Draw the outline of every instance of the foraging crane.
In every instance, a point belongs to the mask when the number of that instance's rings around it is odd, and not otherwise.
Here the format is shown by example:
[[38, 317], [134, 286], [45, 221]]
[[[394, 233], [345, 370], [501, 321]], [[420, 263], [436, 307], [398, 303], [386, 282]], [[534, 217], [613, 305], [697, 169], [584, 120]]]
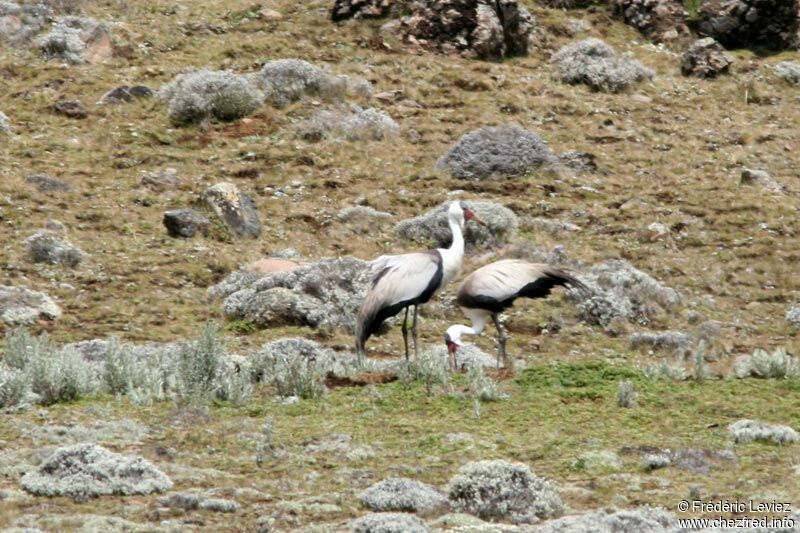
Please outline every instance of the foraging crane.
[[461, 325], [452, 325], [446, 330], [445, 339], [448, 350], [451, 369], [455, 370], [457, 349], [462, 346], [461, 336], [481, 334], [490, 317], [498, 332], [499, 341], [498, 354], [498, 368], [501, 358], [506, 362], [505, 344], [507, 337], [498, 317], [499, 313], [512, 306], [516, 298], [542, 298], [548, 296], [554, 286], [569, 286], [575, 288], [584, 288], [583, 284], [569, 273], [546, 264], [532, 263], [517, 259], [508, 259], [495, 262], [480, 268], [468, 276], [458, 288], [456, 299], [464, 314], [471, 319], [472, 327]]
[[408, 337], [408, 318], [409, 308], [413, 306], [413, 320], [411, 329], [415, 353], [418, 356], [417, 325], [418, 306], [429, 301], [436, 292], [445, 286], [459, 273], [464, 253], [463, 228], [467, 220], [473, 220], [481, 224], [486, 225], [465, 203], [457, 201], [451, 203], [447, 211], [448, 221], [452, 235], [452, 242], [449, 248], [441, 248], [425, 252], [380, 256], [371, 263], [372, 285], [359, 310], [356, 327], [356, 349], [359, 361], [362, 362], [365, 352], [365, 342], [387, 318], [397, 315], [401, 310], [406, 309], [402, 327], [406, 360], [409, 356]]

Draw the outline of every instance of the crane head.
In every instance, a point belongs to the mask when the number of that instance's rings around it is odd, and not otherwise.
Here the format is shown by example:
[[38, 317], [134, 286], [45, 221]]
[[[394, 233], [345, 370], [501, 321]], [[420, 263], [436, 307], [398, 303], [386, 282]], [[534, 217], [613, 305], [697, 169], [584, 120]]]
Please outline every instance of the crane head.
[[461, 209], [462, 209], [465, 220], [473, 220], [478, 223], [484, 226], [488, 227], [488, 224], [479, 217], [470, 209], [466, 203], [462, 201], [460, 204]]

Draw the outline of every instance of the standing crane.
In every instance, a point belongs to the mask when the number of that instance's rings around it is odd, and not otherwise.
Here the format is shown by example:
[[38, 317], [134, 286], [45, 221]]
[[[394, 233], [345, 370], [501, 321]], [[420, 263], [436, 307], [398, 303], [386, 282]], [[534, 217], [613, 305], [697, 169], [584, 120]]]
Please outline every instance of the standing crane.
[[470, 274], [461, 284], [458, 289], [456, 299], [463, 312], [472, 322], [472, 326], [452, 325], [446, 330], [445, 339], [448, 350], [451, 369], [456, 370], [456, 350], [462, 346], [461, 335], [477, 335], [482, 332], [490, 318], [498, 331], [498, 368], [501, 360], [506, 364], [506, 334], [499, 320], [499, 314], [511, 306], [517, 298], [542, 298], [549, 295], [553, 287], [564, 286], [583, 288], [583, 283], [565, 271], [547, 264], [533, 263], [517, 259], [505, 259], [482, 267]]
[[371, 263], [372, 285], [361, 305], [357, 318], [356, 331], [356, 349], [359, 361], [363, 361], [366, 341], [386, 319], [396, 315], [405, 308], [405, 314], [402, 327], [406, 359], [409, 359], [408, 332], [408, 320], [409, 308], [413, 306], [413, 320], [411, 328], [415, 354], [418, 355], [417, 324], [418, 306], [429, 301], [434, 294], [449, 283], [460, 271], [464, 253], [464, 242], [463, 231], [466, 220], [473, 220], [481, 224], [486, 225], [464, 202], [455, 201], [450, 204], [447, 213], [449, 226], [452, 233], [452, 242], [449, 248], [441, 248], [425, 252], [380, 256]]

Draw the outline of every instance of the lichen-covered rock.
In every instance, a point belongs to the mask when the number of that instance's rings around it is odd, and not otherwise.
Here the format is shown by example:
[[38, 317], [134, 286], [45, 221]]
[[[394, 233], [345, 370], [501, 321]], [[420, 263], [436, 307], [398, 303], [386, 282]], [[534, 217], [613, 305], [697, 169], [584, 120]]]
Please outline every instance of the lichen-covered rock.
[[458, 52], [465, 56], [489, 60], [498, 61], [506, 57], [527, 55], [531, 30], [538, 23], [527, 9], [514, 0], [500, 0], [496, 3], [485, 0], [423, 0], [412, 5], [412, 14], [399, 20], [399, 30], [406, 38], [446, 53]]
[[448, 171], [452, 176], [459, 179], [478, 180], [496, 178], [507, 178], [524, 175], [546, 164], [554, 161], [554, 157], [543, 138], [514, 124], [497, 127], [483, 127], [463, 135], [436, 163], [437, 168]]
[[800, 305], [794, 305], [787, 310], [786, 315], [786, 320], [791, 324], [795, 326], [800, 327]]
[[733, 57], [716, 41], [713, 38], [707, 37], [694, 42], [683, 55], [681, 61], [681, 71], [684, 76], [688, 76], [692, 75], [703, 79], [714, 78], [721, 74], [727, 73], [730, 65], [733, 63]]
[[430, 485], [414, 480], [406, 478], [390, 478], [373, 485], [368, 488], [359, 495], [359, 500], [369, 509], [375, 511], [397, 511], [412, 512], [424, 515], [447, 506], [447, 498], [440, 492]]
[[650, 317], [663, 310], [668, 310], [680, 304], [680, 297], [677, 291], [666, 286], [622, 260], [612, 260], [595, 265], [589, 273], [579, 276], [586, 288], [582, 290], [568, 290], [567, 294], [579, 307], [588, 322], [606, 327], [616, 320], [635, 322], [643, 325], [649, 323]]
[[70, 64], [95, 63], [105, 61], [113, 55], [108, 27], [91, 18], [76, 16], [68, 16], [59, 19], [49, 32], [38, 39], [37, 43], [43, 54], [48, 59], [59, 58]]
[[665, 510], [654, 508], [642, 507], [632, 509], [591, 511], [583, 514], [566, 516], [535, 525], [525, 530], [531, 533], [634, 533], [656, 533], [675, 532], [679, 529], [676, 517], [671, 513]]
[[655, 73], [636, 60], [618, 56], [612, 47], [598, 39], [590, 38], [566, 46], [558, 51], [551, 57], [550, 62], [556, 65], [558, 76], [563, 82], [571, 84], [584, 84], [597, 91], [612, 92], [618, 92], [636, 83], [653, 77]]
[[379, 18], [388, 15], [393, 4], [392, 0], [335, 0], [335, 1], [330, 13], [331, 20], [334, 22], [350, 19], [373, 18]]
[[67, 192], [73, 189], [68, 183], [44, 174], [36, 174], [27, 177], [26, 182], [31, 184], [37, 188], [41, 192], [49, 193], [54, 192]]
[[180, 125], [203, 123], [213, 118], [226, 122], [237, 120], [253, 113], [264, 103], [265, 96], [250, 77], [236, 74], [229, 71], [218, 71], [201, 69], [188, 71], [180, 75], [159, 90], [159, 98], [168, 104], [168, 115], [173, 124]]
[[22, 488], [30, 493], [41, 496], [68, 496], [78, 500], [105, 495], [143, 495], [155, 492], [164, 492], [172, 487], [172, 481], [151, 463], [140, 457], [119, 455], [95, 444], [79, 444], [72, 446], [58, 449], [37, 469], [24, 475], [20, 481]]
[[50, 7], [42, 3], [19, 4], [14, 2], [0, 0], [0, 39], [15, 44], [27, 41], [34, 35], [40, 32], [46, 25], [52, 15], [52, 11]]
[[203, 235], [207, 235], [210, 229], [210, 222], [208, 218], [194, 210], [189, 208], [165, 211], [163, 219], [163, 223], [171, 237], [180, 238], [192, 238], [198, 233]]
[[404, 513], [375, 513], [363, 516], [355, 520], [351, 524], [351, 530], [355, 533], [428, 533], [429, 529], [420, 519], [413, 515]]
[[[465, 244], [468, 249], [484, 249], [498, 244], [507, 242], [514, 238], [519, 224], [517, 216], [509, 209], [501, 205], [491, 202], [477, 202], [469, 201], [468, 205], [487, 225], [488, 227], [469, 221], [465, 224], [464, 233]], [[451, 202], [445, 202], [422, 215], [401, 221], [395, 228], [395, 233], [398, 238], [405, 241], [432, 241], [436, 247], [446, 247], [451, 243], [452, 237], [447, 218], [447, 210]]]
[[8, 117], [2, 112], [0, 112], [0, 134], [9, 134], [12, 132], [11, 123]]
[[797, 431], [791, 427], [783, 425], [775, 425], [753, 420], [743, 419], [729, 425], [729, 432], [731, 437], [735, 443], [746, 443], [756, 441], [762, 441], [771, 442], [778, 445], [782, 445], [797, 442], [800, 438]]
[[553, 483], [537, 477], [532, 473], [527, 465], [500, 460], [470, 462], [464, 465], [450, 481], [448, 489], [450, 502], [455, 510], [470, 513], [485, 519], [510, 519], [518, 523], [533, 523], [541, 519], [560, 516], [564, 511], [564, 505]]
[[68, 117], [68, 118], [81, 119], [88, 117], [89, 112], [85, 105], [79, 99], [63, 99], [56, 102], [51, 106], [54, 113]]
[[797, 49], [800, 45], [800, 0], [705, 0], [698, 9], [698, 30], [701, 35], [713, 37], [727, 48], [737, 48], [757, 46], [763, 46], [774, 49]]
[[153, 97], [155, 94], [153, 90], [148, 87], [141, 85], [131, 86], [123, 85], [107, 91], [100, 99], [98, 103], [103, 104], [109, 104], [114, 105], [133, 101], [134, 99], [149, 98]]
[[615, 14], [623, 18], [626, 23], [634, 27], [651, 39], [657, 42], [672, 41], [689, 35], [689, 30], [687, 26], [688, 15], [681, 0], [612, 0], [611, 3]]
[[43, 293], [25, 288], [0, 285], [0, 318], [8, 325], [13, 326], [34, 324], [39, 318], [54, 320], [61, 316], [61, 309], [50, 297]]
[[261, 230], [261, 224], [259, 215], [254, 202], [248, 195], [242, 192], [232, 183], [223, 182], [210, 187], [203, 193], [203, 200], [208, 207], [227, 224], [236, 235], [244, 237], [259, 237]]
[[234, 272], [219, 284], [208, 289], [209, 296], [225, 298], [223, 308], [225, 316], [233, 320], [246, 320], [263, 327], [289, 324], [325, 328], [332, 327], [354, 332], [357, 311], [370, 284], [369, 263], [350, 257], [334, 259], [324, 259], [315, 263], [300, 266], [290, 271], [265, 274], [243, 271]]
[[34, 263], [43, 262], [54, 264], [62, 264], [74, 268], [78, 266], [85, 257], [85, 253], [75, 246], [59, 237], [52, 232], [47, 230], [41, 230], [28, 237], [23, 243], [28, 259]]
[[783, 61], [776, 64], [774, 68], [777, 76], [789, 83], [795, 85], [800, 85], [800, 62]]

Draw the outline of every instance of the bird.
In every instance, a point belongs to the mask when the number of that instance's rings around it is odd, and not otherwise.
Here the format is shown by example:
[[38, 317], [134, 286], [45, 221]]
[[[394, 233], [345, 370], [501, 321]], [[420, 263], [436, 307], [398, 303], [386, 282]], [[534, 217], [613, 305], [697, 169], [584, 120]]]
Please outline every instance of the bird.
[[472, 323], [471, 327], [459, 324], [450, 326], [446, 331], [445, 338], [451, 370], [456, 370], [456, 350], [463, 345], [461, 339], [462, 335], [478, 335], [483, 331], [490, 317], [498, 332], [498, 368], [502, 359], [506, 362], [505, 346], [507, 338], [499, 319], [499, 314], [513, 305], [516, 298], [542, 298], [549, 295], [554, 286], [567, 286], [583, 290], [584, 284], [571, 274], [559, 268], [540, 263], [533, 263], [519, 259], [505, 259], [485, 265], [471, 273], [459, 286], [456, 296], [456, 301], [464, 314]]
[[452, 233], [452, 242], [449, 248], [439, 248], [431, 251], [394, 255], [382, 255], [371, 263], [371, 286], [360, 307], [356, 324], [356, 350], [359, 362], [363, 362], [366, 342], [385, 320], [406, 309], [402, 327], [406, 361], [409, 357], [408, 334], [408, 320], [409, 308], [413, 307], [413, 320], [411, 328], [415, 354], [418, 356], [417, 325], [418, 306], [429, 301], [435, 293], [445, 286], [459, 274], [464, 253], [464, 242], [463, 231], [466, 221], [471, 220], [486, 226], [486, 222], [479, 218], [464, 202], [454, 201], [449, 206], [447, 212], [449, 226]]

